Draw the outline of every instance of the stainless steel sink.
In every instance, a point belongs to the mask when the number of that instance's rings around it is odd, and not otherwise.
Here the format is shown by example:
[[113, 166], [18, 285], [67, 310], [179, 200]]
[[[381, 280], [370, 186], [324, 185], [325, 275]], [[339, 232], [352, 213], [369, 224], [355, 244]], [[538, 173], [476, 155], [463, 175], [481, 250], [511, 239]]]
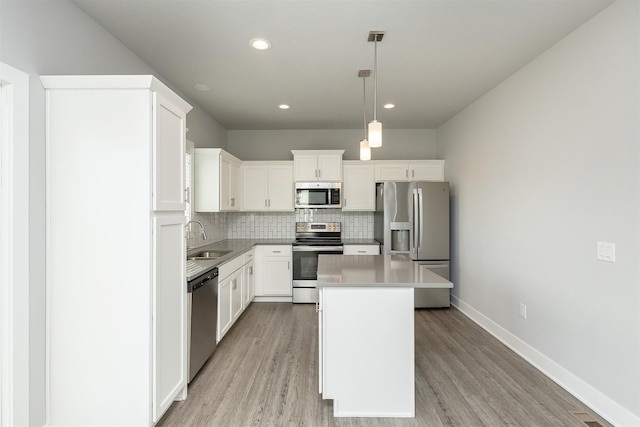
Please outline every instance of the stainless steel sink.
[[230, 251], [203, 251], [195, 253], [187, 257], [187, 260], [206, 260], [219, 258], [233, 251], [228, 250]]

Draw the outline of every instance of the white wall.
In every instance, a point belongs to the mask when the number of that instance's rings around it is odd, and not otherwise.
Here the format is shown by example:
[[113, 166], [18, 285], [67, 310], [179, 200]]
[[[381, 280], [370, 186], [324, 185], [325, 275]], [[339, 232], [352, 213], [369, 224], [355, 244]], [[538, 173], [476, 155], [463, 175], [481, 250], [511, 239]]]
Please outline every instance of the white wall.
[[[616, 2], [438, 129], [438, 155], [446, 161], [447, 178], [452, 184], [452, 218], [454, 302], [471, 315], [617, 425], [640, 425], [640, 149], [640, 6], [635, 0]], [[596, 241], [616, 243], [616, 264], [596, 260]], [[519, 303], [527, 304], [527, 320], [519, 318]]]
[[[45, 421], [45, 251], [45, 104], [44, 91], [39, 79], [39, 75], [52, 74], [155, 74], [162, 79], [159, 75], [70, 2], [66, 0], [44, 1], [10, 1], [0, 0], [0, 61], [29, 73], [30, 79], [29, 209], [30, 285], [30, 425], [43, 425]], [[226, 131], [216, 122], [196, 107], [188, 114], [189, 139], [200, 145], [226, 147]]]
[[[359, 160], [359, 142], [363, 136], [364, 130], [263, 130], [235, 131], [228, 131], [228, 151], [242, 160], [293, 160], [291, 150], [320, 149], [345, 149], [343, 160]], [[431, 129], [384, 129], [383, 134], [383, 147], [372, 149], [372, 160], [436, 159], [436, 131]]]

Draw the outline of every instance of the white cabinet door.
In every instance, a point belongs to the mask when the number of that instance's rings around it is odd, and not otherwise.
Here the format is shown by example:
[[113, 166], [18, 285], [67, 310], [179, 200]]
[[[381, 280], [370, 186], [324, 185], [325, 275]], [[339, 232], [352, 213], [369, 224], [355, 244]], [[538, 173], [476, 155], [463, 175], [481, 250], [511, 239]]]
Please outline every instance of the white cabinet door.
[[417, 161], [409, 162], [409, 177], [411, 181], [444, 181], [444, 160], [426, 160], [424, 161]]
[[275, 165], [269, 165], [268, 174], [268, 206], [269, 210], [288, 211], [293, 211], [294, 207], [293, 176], [293, 164], [285, 164]]
[[184, 211], [186, 206], [185, 201], [185, 179], [184, 166], [185, 162], [186, 114], [180, 109], [168, 101], [158, 93], [152, 93], [154, 98], [152, 147], [153, 153], [153, 207], [155, 211]]
[[342, 156], [345, 150], [291, 150], [294, 157], [294, 179], [296, 182], [303, 181], [342, 181]]
[[318, 167], [318, 180], [325, 181], [342, 181], [342, 156], [333, 154], [320, 154], [317, 161]]
[[269, 183], [268, 166], [264, 164], [252, 164], [252, 162], [243, 162], [242, 167], [242, 208], [246, 211], [262, 211], [268, 209], [268, 189]]
[[290, 257], [266, 256], [261, 265], [264, 270], [262, 274], [264, 274], [264, 283], [265, 285], [262, 290], [262, 294], [265, 296], [292, 296], [291, 262]]
[[292, 162], [243, 162], [241, 167], [242, 171], [242, 209], [245, 211], [293, 211], [293, 166]]
[[292, 296], [292, 276], [291, 267], [292, 245], [258, 245], [256, 248], [256, 272], [255, 296], [283, 296], [288, 297]]
[[301, 154], [294, 156], [294, 169], [295, 167], [294, 175], [296, 181], [316, 181], [318, 178], [317, 155], [313, 154]]
[[376, 182], [389, 181], [405, 181], [409, 180], [408, 162], [402, 161], [398, 162], [394, 161], [378, 161], [375, 166], [375, 178]]
[[184, 253], [184, 230], [185, 216], [181, 214], [158, 217], [153, 219], [153, 280], [152, 293], [153, 321], [152, 325], [153, 349], [153, 421], [157, 421], [171, 404], [178, 392], [187, 385], [186, 359], [187, 351], [185, 260]]
[[223, 155], [221, 158], [221, 176], [220, 180], [221, 190], [221, 210], [226, 211], [238, 211], [240, 206], [239, 200], [240, 169], [238, 164], [229, 160]]
[[232, 275], [231, 288], [231, 303], [232, 317], [234, 323], [239, 317], [243, 311], [244, 307], [242, 295], [243, 279], [243, 272], [241, 268]]
[[245, 309], [252, 301], [255, 295], [255, 261], [251, 261], [243, 267], [243, 305]]
[[229, 206], [228, 210], [233, 211], [240, 211], [240, 165], [232, 162], [229, 167]]
[[375, 185], [374, 168], [372, 164], [346, 163], [344, 165], [343, 200], [342, 211], [375, 211]]
[[219, 282], [218, 287], [218, 308], [217, 331], [217, 339], [218, 343], [222, 339], [224, 335], [229, 329], [231, 327], [232, 321], [231, 297], [232, 291], [231, 284], [232, 286], [233, 275], [231, 275]]

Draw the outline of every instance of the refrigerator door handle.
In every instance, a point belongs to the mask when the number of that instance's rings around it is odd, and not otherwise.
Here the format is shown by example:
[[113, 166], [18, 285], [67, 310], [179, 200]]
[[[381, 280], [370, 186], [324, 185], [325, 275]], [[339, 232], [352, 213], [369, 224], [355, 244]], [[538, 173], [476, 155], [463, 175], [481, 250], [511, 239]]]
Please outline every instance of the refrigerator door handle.
[[413, 245], [412, 250], [414, 257], [417, 256], [420, 247], [419, 238], [421, 220], [420, 216], [420, 205], [419, 188], [413, 188], [413, 219], [412, 223], [413, 237]]
[[422, 188], [418, 188], [418, 211], [419, 215], [418, 222], [419, 225], [418, 230], [418, 248], [420, 249], [422, 245], [422, 232], [423, 234], [422, 225], [424, 224], [423, 209], [424, 211], [423, 200], [423, 193]]

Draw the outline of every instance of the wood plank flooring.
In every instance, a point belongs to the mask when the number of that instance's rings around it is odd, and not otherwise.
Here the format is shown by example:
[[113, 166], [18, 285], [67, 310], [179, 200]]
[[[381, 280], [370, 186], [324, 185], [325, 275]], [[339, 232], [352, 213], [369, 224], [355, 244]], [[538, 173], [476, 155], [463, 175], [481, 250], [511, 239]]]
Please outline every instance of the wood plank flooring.
[[[178, 426], [390, 426], [488, 426], [565, 426], [586, 427], [585, 423], [576, 420], [568, 411], [593, 412], [455, 309], [424, 309], [416, 311], [416, 419], [385, 418], [333, 418], [332, 401], [323, 401], [318, 392], [317, 318], [314, 305], [282, 303], [252, 303], [221, 342], [213, 356], [190, 385], [187, 401], [174, 403], [158, 425], [163, 427]], [[604, 427], [609, 425], [603, 419], [597, 418]]]

